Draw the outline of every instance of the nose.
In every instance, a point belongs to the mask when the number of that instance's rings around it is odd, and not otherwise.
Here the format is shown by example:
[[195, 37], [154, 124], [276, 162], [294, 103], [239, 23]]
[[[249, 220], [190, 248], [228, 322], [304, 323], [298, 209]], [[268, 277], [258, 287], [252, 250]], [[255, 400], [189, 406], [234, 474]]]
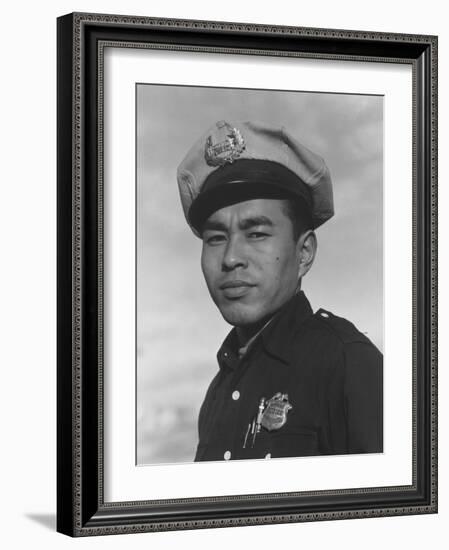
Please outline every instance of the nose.
[[239, 243], [238, 238], [231, 237], [227, 242], [222, 261], [222, 267], [224, 271], [231, 271], [239, 267], [247, 267], [248, 263], [244, 251], [243, 247], [241, 243]]

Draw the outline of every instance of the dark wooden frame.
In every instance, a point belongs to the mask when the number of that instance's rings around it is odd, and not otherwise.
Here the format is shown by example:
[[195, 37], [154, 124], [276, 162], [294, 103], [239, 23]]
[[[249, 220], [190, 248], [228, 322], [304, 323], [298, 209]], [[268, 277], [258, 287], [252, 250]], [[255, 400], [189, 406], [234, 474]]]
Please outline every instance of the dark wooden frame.
[[[88, 14], [69, 14], [58, 19], [58, 380], [58, 482], [57, 531], [73, 536], [216, 527], [437, 512], [437, 160], [437, 37], [429, 36], [304, 28]], [[409, 486], [348, 490], [159, 501], [104, 503], [102, 471], [102, 366], [102, 241], [102, 47], [111, 43], [123, 47], [133, 46], [202, 51], [224, 50], [228, 53], [250, 53], [254, 55], [280, 55], [411, 64], [413, 69], [413, 230], [414, 236], [413, 287], [413, 483]]]

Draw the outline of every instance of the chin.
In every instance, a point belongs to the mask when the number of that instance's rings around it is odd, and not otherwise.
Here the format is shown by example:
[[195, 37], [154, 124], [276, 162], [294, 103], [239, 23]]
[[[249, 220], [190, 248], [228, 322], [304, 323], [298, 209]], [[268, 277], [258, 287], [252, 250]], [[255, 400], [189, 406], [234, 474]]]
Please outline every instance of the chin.
[[244, 304], [236, 303], [229, 304], [222, 304], [218, 305], [220, 311], [225, 321], [234, 326], [241, 327], [249, 326], [257, 323], [264, 318], [263, 312], [258, 311]]

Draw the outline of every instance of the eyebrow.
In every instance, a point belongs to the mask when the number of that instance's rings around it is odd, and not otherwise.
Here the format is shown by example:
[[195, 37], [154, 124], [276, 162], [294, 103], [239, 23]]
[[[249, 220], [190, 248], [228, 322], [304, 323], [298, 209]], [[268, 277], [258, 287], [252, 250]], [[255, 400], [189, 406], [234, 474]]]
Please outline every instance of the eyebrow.
[[258, 216], [247, 218], [242, 220], [239, 225], [240, 229], [245, 230], [257, 226], [268, 226], [272, 227], [274, 225], [271, 219], [265, 216], [261, 215], [262, 216]]
[[[266, 226], [273, 227], [274, 225], [273, 221], [269, 218], [265, 216], [261, 215], [262, 216], [257, 216], [246, 218], [240, 221], [239, 226], [240, 230], [246, 230], [258, 226]], [[210, 230], [214, 230], [226, 232], [228, 228], [225, 224], [219, 221], [207, 220], [204, 224], [203, 231]]]
[[226, 231], [227, 229], [226, 225], [220, 222], [207, 220], [204, 224], [203, 227], [203, 231], [209, 230]]

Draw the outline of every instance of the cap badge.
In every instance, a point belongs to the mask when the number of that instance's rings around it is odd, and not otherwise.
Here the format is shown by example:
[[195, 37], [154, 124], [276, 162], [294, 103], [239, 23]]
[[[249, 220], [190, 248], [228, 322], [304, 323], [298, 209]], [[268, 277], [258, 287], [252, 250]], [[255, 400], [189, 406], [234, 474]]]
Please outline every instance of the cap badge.
[[222, 166], [228, 163], [233, 163], [236, 159], [240, 157], [246, 146], [240, 131], [236, 128], [231, 126], [223, 121], [217, 124], [218, 134], [220, 141], [214, 141], [211, 135], [206, 139], [205, 154], [205, 158], [208, 165], [213, 166]]
[[269, 431], [280, 429], [287, 421], [287, 412], [293, 408], [291, 404], [289, 403], [287, 394], [283, 394], [279, 392], [266, 402], [261, 421], [262, 426]]

